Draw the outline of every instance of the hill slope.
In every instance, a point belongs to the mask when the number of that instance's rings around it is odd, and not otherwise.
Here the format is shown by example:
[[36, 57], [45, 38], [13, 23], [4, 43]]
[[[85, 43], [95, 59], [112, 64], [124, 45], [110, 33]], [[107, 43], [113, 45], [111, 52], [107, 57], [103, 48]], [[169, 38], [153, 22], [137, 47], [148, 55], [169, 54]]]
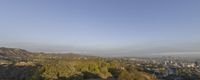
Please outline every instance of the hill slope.
[[0, 50], [0, 56], [6, 58], [25, 58], [29, 57], [33, 55], [33, 53], [27, 51], [22, 49], [14, 48], [9, 48], [1, 47]]

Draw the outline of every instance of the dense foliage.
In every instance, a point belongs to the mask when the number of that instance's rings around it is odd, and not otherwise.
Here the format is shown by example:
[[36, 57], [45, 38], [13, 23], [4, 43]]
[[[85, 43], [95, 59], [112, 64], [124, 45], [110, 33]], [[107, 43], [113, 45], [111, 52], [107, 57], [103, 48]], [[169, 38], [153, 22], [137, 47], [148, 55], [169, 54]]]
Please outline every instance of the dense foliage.
[[[116, 58], [103, 58], [91, 56], [84, 56], [73, 54], [50, 54], [36, 53], [38, 54], [33, 54], [25, 59], [9, 59], [1, 58], [0, 73], [0, 79], [3, 80], [155, 80], [152, 76], [146, 73], [140, 71], [132, 64], [125, 63], [125, 61]], [[9, 54], [9, 51], [6, 53]]]

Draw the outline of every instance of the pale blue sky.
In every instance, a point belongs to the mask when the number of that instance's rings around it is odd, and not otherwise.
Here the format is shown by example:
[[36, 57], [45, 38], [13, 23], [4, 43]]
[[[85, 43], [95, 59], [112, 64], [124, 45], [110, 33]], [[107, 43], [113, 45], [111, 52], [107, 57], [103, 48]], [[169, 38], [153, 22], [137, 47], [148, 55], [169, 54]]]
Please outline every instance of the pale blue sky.
[[[115, 53], [119, 53], [119, 51], [129, 54], [135, 53], [133, 54], [142, 53], [146, 54], [155, 53], [178, 52], [196, 52], [200, 51], [200, 45], [199, 47], [200, 39], [200, 4], [200, 0], [41, 0], [0, 0], [0, 36], [1, 46], [14, 47], [24, 48], [29, 50], [38, 51], [72, 51], [94, 53], [104, 52]], [[180, 47], [182, 44], [184, 47]]]

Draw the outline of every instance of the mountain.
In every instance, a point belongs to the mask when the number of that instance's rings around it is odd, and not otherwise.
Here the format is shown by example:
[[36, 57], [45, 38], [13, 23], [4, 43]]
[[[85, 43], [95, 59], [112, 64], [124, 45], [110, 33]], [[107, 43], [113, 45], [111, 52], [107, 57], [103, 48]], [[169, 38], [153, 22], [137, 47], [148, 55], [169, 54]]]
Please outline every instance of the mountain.
[[16, 48], [9, 48], [1, 47], [0, 50], [0, 58], [25, 58], [29, 57], [33, 55], [33, 53], [27, 51], [22, 49]]
[[10, 48], [0, 47], [0, 60], [1, 58], [6, 59], [23, 59], [38, 58], [77, 58], [90, 57], [94, 57], [92, 56], [82, 55], [71, 53], [51, 53], [35, 52], [30, 52], [26, 50], [17, 48]]

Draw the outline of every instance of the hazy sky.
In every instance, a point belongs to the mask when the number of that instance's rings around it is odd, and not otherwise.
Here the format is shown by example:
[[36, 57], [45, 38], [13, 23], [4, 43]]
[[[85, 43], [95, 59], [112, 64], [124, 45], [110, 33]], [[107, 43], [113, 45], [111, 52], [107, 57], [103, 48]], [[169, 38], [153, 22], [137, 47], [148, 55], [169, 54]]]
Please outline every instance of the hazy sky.
[[181, 53], [200, 52], [200, 0], [0, 0], [0, 46], [11, 47], [15, 47], [22, 48], [34, 51], [59, 51], [87, 53], [100, 54], [127, 55], [152, 54], [177, 53]]

